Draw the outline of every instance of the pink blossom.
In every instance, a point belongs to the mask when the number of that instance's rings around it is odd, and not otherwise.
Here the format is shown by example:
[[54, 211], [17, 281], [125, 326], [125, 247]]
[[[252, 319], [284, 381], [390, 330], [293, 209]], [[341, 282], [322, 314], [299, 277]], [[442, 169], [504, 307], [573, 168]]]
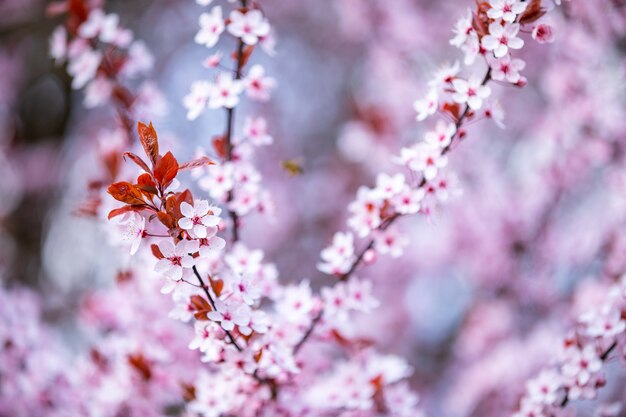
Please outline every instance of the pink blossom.
[[228, 31], [234, 36], [242, 39], [243, 42], [248, 45], [256, 45], [260, 39], [268, 35], [270, 31], [270, 26], [268, 22], [264, 17], [260, 10], [250, 10], [245, 13], [243, 13], [237, 10], [233, 10], [230, 15], [230, 22], [228, 25]]
[[490, 0], [489, 3], [491, 7], [487, 12], [487, 16], [492, 19], [501, 19], [512, 24], [516, 19], [527, 7], [527, 2], [520, 0]]
[[483, 100], [490, 96], [491, 90], [488, 85], [484, 85], [480, 79], [476, 77], [471, 77], [468, 81], [457, 78], [453, 82], [455, 92], [453, 98], [456, 102], [462, 104], [466, 103], [473, 110], [477, 110], [481, 108], [483, 103]]
[[498, 59], [490, 57], [489, 62], [491, 69], [491, 77], [497, 81], [506, 81], [515, 84], [521, 79], [520, 71], [524, 69], [526, 64], [523, 60], [515, 58], [512, 59], [508, 54], [503, 57]]
[[72, 88], [79, 89], [83, 87], [94, 78], [102, 60], [102, 54], [98, 51], [87, 49], [76, 56], [71, 58], [67, 69], [69, 74], [73, 77], [72, 84]]
[[239, 96], [243, 89], [241, 81], [233, 79], [231, 73], [221, 72], [218, 76], [215, 84], [211, 88], [209, 92], [209, 99], [208, 106], [215, 109], [216, 108], [224, 107], [228, 109], [234, 108], [240, 101]]
[[179, 242], [175, 245], [170, 239], [164, 239], [158, 243], [158, 247], [164, 258], [159, 260], [155, 266], [155, 271], [164, 275], [173, 280], [180, 280], [183, 276], [184, 269], [190, 269], [194, 264], [193, 257], [189, 254], [198, 251], [198, 242], [184, 240]]
[[456, 132], [456, 126], [452, 123], [447, 123], [441, 120], [439, 120], [436, 125], [435, 130], [427, 132], [424, 138], [426, 142], [434, 144], [442, 148], [446, 148], [451, 142], [452, 138]]
[[211, 207], [207, 200], [196, 200], [193, 206], [186, 202], [182, 202], [180, 206], [180, 210], [184, 217], [183, 217], [177, 222], [181, 228], [190, 232], [192, 237], [202, 239], [207, 238], [208, 234], [206, 229], [216, 227], [220, 220], [219, 215], [221, 211], [219, 208]]
[[210, 48], [216, 45], [219, 39], [220, 34], [224, 31], [225, 27], [221, 6], [216, 6], [212, 8], [211, 13], [202, 13], [199, 18], [200, 29], [193, 40], [200, 45], [204, 45]]
[[414, 104], [415, 111], [418, 113], [416, 118], [419, 122], [425, 120], [428, 116], [432, 115], [437, 111], [438, 107], [438, 100], [439, 100], [437, 91], [434, 89], [430, 89], [427, 95], [424, 99], [417, 100]]
[[248, 97], [254, 100], [265, 101], [269, 100], [270, 96], [270, 92], [276, 85], [275, 79], [265, 76], [265, 71], [263, 67], [257, 64], [250, 68], [250, 69], [243, 81]]
[[532, 35], [533, 39], [540, 43], [550, 43], [554, 41], [554, 35], [552, 26], [545, 24], [538, 24], [533, 28]]
[[196, 81], [192, 84], [190, 93], [184, 97], [183, 102], [184, 105], [187, 110], [187, 120], [195, 120], [205, 109], [212, 91], [212, 85], [206, 81]]
[[520, 29], [520, 25], [516, 23], [506, 23], [503, 25], [499, 22], [494, 22], [489, 25], [489, 34], [484, 36], [482, 39], [482, 44], [485, 49], [489, 51], [493, 51], [496, 58], [500, 58], [506, 55], [509, 51], [509, 49], [519, 49], [523, 47], [524, 41], [517, 36]]
[[251, 118], [252, 117], [247, 117], [243, 127], [245, 136], [253, 145], [258, 146], [272, 145], [273, 139], [271, 135], [269, 135], [265, 118], [261, 117]]
[[224, 330], [229, 331], [234, 330], [235, 325], [240, 326], [248, 326], [250, 319], [250, 309], [245, 305], [217, 299], [215, 302], [215, 310], [208, 313], [209, 319], [219, 323]]

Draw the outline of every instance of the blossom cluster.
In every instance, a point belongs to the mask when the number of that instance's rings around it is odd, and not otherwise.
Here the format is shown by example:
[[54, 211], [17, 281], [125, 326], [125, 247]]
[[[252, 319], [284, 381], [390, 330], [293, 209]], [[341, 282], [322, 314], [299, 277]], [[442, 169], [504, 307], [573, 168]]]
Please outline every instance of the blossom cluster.
[[534, 378], [526, 383], [526, 395], [522, 398], [520, 408], [513, 416], [517, 417], [554, 415], [571, 401], [582, 399], [595, 399], [599, 389], [607, 384], [603, 370], [604, 362], [615, 356], [622, 358], [626, 357], [626, 314], [626, 277], [622, 277], [621, 281], [613, 286], [601, 306], [582, 314], [573, 332], [565, 338], [560, 357], [555, 365], [544, 369]]
[[[183, 102], [189, 120], [197, 119], [207, 108], [225, 111], [226, 127], [214, 137], [211, 152], [199, 148], [193, 160], [181, 164], [171, 152], [164, 152], [153, 124], [138, 123], [139, 144], [145, 156], [125, 151], [124, 158], [137, 166], [113, 176], [105, 205], [116, 204], [109, 213], [111, 236], [122, 241], [132, 256], [113, 290], [93, 293], [81, 305], [81, 318], [96, 334], [94, 348], [74, 361], [64, 358], [64, 368], [77, 370], [63, 375], [52, 360], [45, 360], [43, 348], [20, 347], [7, 372], [0, 368], [2, 399], [18, 394], [20, 381], [4, 384], [5, 374], [18, 374], [21, 365], [37, 383], [30, 392], [34, 411], [17, 410], [0, 402], [0, 414], [53, 414], [53, 408], [80, 415], [282, 416], [422, 416], [420, 400], [406, 382], [414, 370], [405, 359], [375, 351], [375, 341], [361, 334], [353, 322], [363, 318], [374, 323], [380, 314], [370, 314], [386, 302], [360, 265], [374, 263], [380, 254], [399, 259], [410, 242], [396, 221], [404, 215], [427, 214], [460, 192], [455, 174], [447, 172], [449, 152], [467, 136], [466, 123], [489, 118], [502, 126], [502, 108], [491, 97], [493, 82], [521, 87], [528, 83], [521, 73], [526, 63], [512, 55], [524, 45], [523, 32], [540, 42], [552, 41], [553, 29], [542, 20], [549, 8], [546, 1], [493, 0], [481, 2], [457, 23], [452, 43], [465, 53], [464, 66], [473, 66], [468, 76], [461, 75], [460, 62], [438, 69], [426, 97], [415, 104], [418, 121], [438, 113], [441, 117], [419, 142], [402, 148], [392, 160], [402, 172], [376, 174], [374, 187], [360, 187], [355, 200], [348, 205], [347, 231], [336, 232], [329, 247], [322, 250], [318, 271], [339, 278], [330, 285], [308, 281], [280, 283], [277, 268], [262, 250], [250, 247], [236, 231], [245, 226], [240, 218], [254, 211], [272, 212], [272, 205], [254, 161], [257, 148], [274, 143], [265, 117], [233, 117], [243, 96], [264, 103], [277, 83], [258, 64], [248, 64], [256, 46], [273, 51], [272, 30], [258, 1], [239, 1], [228, 14], [211, 0], [195, 0], [199, 5], [212, 8], [200, 16], [195, 42], [211, 49], [221, 42], [235, 41], [232, 71], [219, 51], [208, 57], [203, 64], [213, 73], [208, 79], [194, 82]], [[626, 280], [612, 291], [609, 304], [583, 316], [575, 332], [565, 340], [562, 360], [530, 382], [518, 416], [552, 415], [571, 400], [593, 397], [605, 381], [601, 366], [615, 355], [626, 356], [624, 344]], [[462, 327], [475, 338], [460, 331], [461, 359], [475, 359], [471, 352], [507, 332], [508, 308], [495, 302], [470, 307], [472, 315]], [[125, 57], [136, 41], [122, 42], [129, 33], [119, 27], [117, 17], [95, 10], [81, 12], [77, 33], [98, 54], [101, 47]], [[460, 384], [471, 392], [479, 374], [493, 375], [503, 362], [480, 361]], [[13, 312], [1, 302], [0, 313], [12, 326], [2, 335], [8, 355], [14, 355], [12, 335], [23, 311]], [[115, 86], [128, 58], [113, 77], [107, 71], [107, 53], [102, 51], [100, 64], [84, 84], [88, 91], [101, 75]], [[531, 236], [513, 243], [497, 239], [485, 252], [501, 246], [523, 260], [534, 240]], [[29, 344], [48, 339], [36, 330], [25, 332]], [[185, 171], [199, 187], [186, 190]], [[515, 292], [513, 284], [486, 291]], [[96, 397], [75, 395], [83, 385]], [[473, 64], [484, 66], [485, 75], [475, 75]], [[508, 348], [509, 355], [524, 352], [524, 347]], [[568, 160], [586, 152], [580, 151], [563, 157]], [[57, 386], [56, 394], [48, 390], [48, 384]], [[44, 369], [39, 378], [35, 361]], [[85, 78], [85, 71], [71, 75]], [[363, 239], [360, 251], [354, 244]]]
[[143, 41], [135, 39], [132, 32], [120, 25], [118, 14], [108, 14], [100, 8], [88, 9], [84, 2], [70, 2], [69, 6], [61, 8], [49, 7], [56, 12], [64, 11], [67, 15], [66, 23], [57, 27], [53, 32], [50, 42], [50, 54], [57, 64], [66, 64], [68, 73], [72, 78], [72, 88], [77, 90], [85, 89], [84, 107], [93, 108], [112, 102], [119, 104], [126, 111], [137, 117], [142, 114], [163, 114], [165, 105], [164, 100], [160, 91], [152, 82], [144, 82], [134, 95], [127, 87], [128, 82], [148, 73], [154, 65], [154, 58]]
[[[448, 162], [447, 153], [466, 136], [465, 123], [489, 118], [503, 128], [503, 111], [499, 102], [490, 99], [492, 93], [489, 81], [497, 81], [523, 87], [527, 82], [520, 73], [526, 62], [511, 55], [525, 45], [519, 30], [531, 25], [534, 38], [541, 42], [550, 42], [552, 30], [548, 25], [538, 22], [547, 13], [547, 8], [537, 1], [529, 2], [518, 0], [493, 0], [478, 4], [476, 11], [468, 10], [467, 16], [460, 19], [454, 27], [455, 37], [449, 42], [465, 52], [464, 65], [469, 67], [470, 75], [466, 77], [460, 75], [461, 65], [458, 61], [440, 67], [429, 82], [429, 90], [425, 97], [414, 102], [418, 121], [423, 121], [438, 112], [441, 116], [434, 128], [424, 133], [423, 140], [401, 149], [394, 162], [407, 171], [396, 175], [378, 174], [375, 188], [359, 187], [356, 198], [348, 207], [349, 215], [347, 224], [359, 238], [369, 238], [370, 242], [360, 254], [355, 256], [352, 232], [338, 232], [333, 240], [333, 244], [324, 250], [319, 268], [322, 272], [338, 275], [351, 273], [360, 261], [370, 262], [376, 259], [378, 253], [396, 257], [401, 255], [409, 240], [391, 226], [400, 216], [420, 213], [429, 215], [436, 204], [444, 202], [460, 192], [456, 176], [445, 172]], [[474, 66], [479, 55], [486, 66], [485, 74], [480, 76]]]

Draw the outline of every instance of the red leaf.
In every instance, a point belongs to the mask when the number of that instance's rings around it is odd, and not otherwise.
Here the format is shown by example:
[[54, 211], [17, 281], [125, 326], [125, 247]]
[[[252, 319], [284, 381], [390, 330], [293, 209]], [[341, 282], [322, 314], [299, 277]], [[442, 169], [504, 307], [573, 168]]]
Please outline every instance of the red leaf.
[[157, 214], [158, 219], [162, 222], [161, 223], [169, 229], [176, 227], [176, 222], [172, 215], [159, 211]]
[[117, 216], [130, 212], [139, 212], [147, 209], [149, 208], [143, 205], [128, 205], [130, 206], [125, 206], [117, 209], [111, 210], [108, 215], [109, 220]]
[[540, 18], [546, 13], [546, 9], [542, 8], [540, 0], [531, 0], [524, 12], [519, 19], [519, 24], [526, 24], [534, 22]]
[[107, 190], [110, 195], [117, 200], [128, 204], [135, 205], [140, 205], [145, 204], [141, 191], [135, 186], [127, 182], [117, 182], [109, 186]]
[[151, 162], [153, 166], [157, 164], [159, 154], [159, 150], [158, 139], [157, 134], [152, 124], [146, 125], [140, 122], [138, 124], [138, 133], [140, 141], [143, 147], [146, 154]]
[[137, 180], [137, 187], [142, 191], [149, 196], [158, 194], [158, 189], [157, 191], [156, 185], [151, 175], [147, 173], [144, 173], [139, 176]]
[[146, 380], [150, 380], [152, 376], [152, 373], [150, 365], [143, 355], [143, 354], [139, 353], [137, 354], [132, 354], [128, 355], [128, 363]]
[[217, 297], [219, 297], [221, 294], [224, 287], [224, 281], [220, 279], [216, 279], [210, 281], [211, 286]]
[[154, 168], [154, 177], [158, 184], [164, 189], [167, 187], [176, 176], [178, 172], [179, 166], [177, 161], [171, 152], [167, 152], [164, 156], [159, 159]]
[[216, 153], [220, 158], [225, 159], [227, 154], [226, 143], [225, 138], [222, 136], [217, 136], [212, 139], [212, 144], [214, 149]]
[[215, 163], [206, 156], [204, 156], [197, 159], [183, 163], [179, 166], [179, 170], [191, 169], [203, 166], [211, 165], [215, 165]]
[[151, 247], [151, 251], [154, 256], [158, 259], [163, 259], [164, 257], [159, 248], [158, 245], [154, 244], [152, 244]]
[[152, 172], [148, 166], [145, 161], [135, 154], [130, 152], [125, 152], [123, 155], [125, 158], [128, 157], [147, 173], [151, 173]]

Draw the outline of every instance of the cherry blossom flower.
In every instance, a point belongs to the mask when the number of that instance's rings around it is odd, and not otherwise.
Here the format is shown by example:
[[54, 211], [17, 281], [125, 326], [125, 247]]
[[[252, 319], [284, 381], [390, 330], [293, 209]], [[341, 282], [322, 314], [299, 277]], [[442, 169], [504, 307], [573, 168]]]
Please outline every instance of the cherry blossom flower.
[[501, 19], [507, 22], [512, 23], [516, 20], [517, 16], [523, 12], [527, 6], [527, 2], [520, 0], [490, 0], [489, 3], [491, 7], [487, 12], [487, 16], [492, 19]]
[[493, 51], [495, 57], [500, 58], [506, 55], [510, 49], [519, 49], [523, 47], [524, 43], [522, 39], [517, 37], [520, 29], [520, 25], [516, 23], [507, 23], [503, 25], [499, 22], [494, 22], [489, 25], [489, 34], [484, 36], [482, 39], [482, 44], [485, 49], [489, 51]]
[[65, 59], [67, 55], [67, 32], [65, 28], [59, 25], [54, 31], [50, 39], [50, 56], [54, 59], [56, 64], [62, 63]]
[[450, 40], [450, 44], [459, 47], [467, 42], [468, 38], [470, 34], [475, 33], [473, 26], [473, 16], [472, 11], [468, 8], [466, 16], [459, 19], [456, 23], [453, 30], [455, 36]]
[[438, 107], [438, 101], [439, 99], [437, 91], [435, 89], [431, 89], [425, 98], [415, 101], [414, 106], [417, 115], [416, 119], [419, 121], [423, 121], [429, 116], [433, 114], [437, 111]]
[[200, 45], [204, 45], [210, 48], [216, 45], [222, 32], [224, 31], [225, 27], [221, 6], [216, 6], [212, 8], [211, 13], [202, 13], [199, 18], [200, 29], [193, 40]]
[[554, 41], [554, 35], [553, 30], [551, 26], [546, 24], [538, 24], [533, 28], [532, 32], [532, 36], [537, 42], [542, 43], [550, 43]]
[[190, 254], [198, 251], [198, 241], [188, 241], [184, 240], [179, 242], [175, 245], [170, 240], [166, 239], [158, 242], [158, 247], [164, 258], [159, 260], [155, 266], [155, 271], [164, 275], [173, 280], [180, 280], [183, 276], [183, 270], [186, 268], [192, 268], [194, 264], [193, 258]]
[[377, 176], [376, 183], [376, 187], [373, 192], [381, 199], [387, 199], [391, 198], [401, 192], [404, 187], [405, 183], [405, 178], [403, 174], [399, 173], [392, 176], [382, 173]]
[[123, 239], [131, 242], [130, 250], [130, 254], [133, 255], [136, 253], [139, 247], [144, 236], [145, 228], [145, 218], [141, 216], [137, 215], [132, 215], [125, 223], [125, 230], [123, 235]]
[[446, 148], [451, 142], [452, 138], [456, 132], [456, 126], [452, 123], [447, 123], [441, 120], [439, 120], [436, 125], [435, 130], [427, 132], [425, 135], [425, 141], [429, 143], [435, 144], [442, 148]]
[[456, 61], [452, 64], [445, 64], [438, 68], [435, 73], [433, 77], [428, 84], [431, 88], [437, 89], [437, 91], [441, 93], [444, 89], [449, 88], [459, 72], [460, 68], [460, 64], [459, 61]]
[[248, 116], [245, 121], [243, 129], [245, 137], [255, 146], [261, 146], [270, 145], [274, 142], [272, 136], [268, 134], [267, 124], [266, 120], [262, 117], [258, 117], [254, 118]]
[[356, 200], [349, 204], [348, 209], [351, 215], [347, 222], [349, 227], [356, 231], [357, 236], [364, 237], [380, 225], [382, 220], [380, 216], [381, 214], [380, 208], [381, 200], [377, 191], [365, 187], [360, 187], [358, 191]]
[[488, 61], [492, 70], [491, 75], [492, 78], [497, 81], [506, 81], [515, 84], [521, 79], [520, 71], [524, 69], [526, 64], [522, 59], [511, 58], [510, 54], [498, 59], [490, 57]]
[[211, 55], [204, 60], [202, 64], [205, 68], [214, 68], [218, 67], [222, 58], [222, 53], [219, 51], [214, 54]]
[[87, 20], [78, 28], [79, 35], [85, 38], [94, 38], [98, 37], [103, 42], [113, 44], [120, 47], [127, 47], [132, 40], [132, 35], [130, 31], [119, 28], [119, 16], [115, 14], [106, 15], [101, 9], [95, 9], [90, 12]]
[[336, 232], [331, 245], [321, 251], [321, 257], [323, 262], [318, 263], [317, 268], [322, 272], [331, 275], [336, 275], [344, 273], [349, 270], [354, 259], [354, 238], [352, 234], [348, 232]]
[[270, 26], [260, 10], [250, 10], [244, 13], [238, 10], [233, 10], [230, 15], [230, 22], [228, 25], [228, 30], [232, 35], [241, 39], [246, 45], [256, 45], [260, 38], [267, 36], [270, 32]]
[[252, 306], [256, 300], [260, 299], [261, 295], [260, 289], [256, 286], [255, 281], [253, 277], [249, 275], [236, 275], [232, 283], [232, 287], [235, 293], [243, 300], [245, 304]]
[[388, 254], [393, 258], [397, 258], [403, 255], [405, 247], [409, 245], [409, 241], [407, 237], [401, 234], [394, 228], [389, 228], [386, 230], [377, 232], [375, 235], [375, 247], [378, 252], [382, 254]]
[[270, 91], [276, 86], [276, 82], [273, 78], [265, 76], [265, 71], [263, 67], [257, 64], [251, 67], [243, 81], [245, 86], [247, 95], [252, 99], [262, 101], [267, 101], [270, 97]]
[[226, 254], [224, 259], [227, 264], [236, 274], [243, 275], [254, 275], [258, 273], [261, 268], [262, 262], [264, 256], [263, 251], [258, 249], [254, 250], [249, 250], [242, 242], [237, 242], [232, 248], [230, 252]]
[[86, 108], [93, 108], [104, 104], [109, 101], [113, 90], [113, 83], [103, 76], [97, 76], [93, 81], [88, 84], [85, 93], [84, 104]]
[[208, 313], [209, 319], [219, 323], [224, 330], [231, 331], [234, 329], [235, 325], [240, 326], [248, 326], [250, 319], [250, 310], [246, 305], [234, 303], [217, 299], [215, 302], [215, 310]]
[[544, 370], [534, 379], [528, 382], [527, 387], [530, 399], [535, 403], [546, 405], [551, 405], [555, 403], [557, 399], [557, 394], [561, 384], [561, 377], [557, 372], [553, 371]]
[[572, 348], [567, 350], [565, 354], [565, 362], [562, 366], [562, 371], [564, 376], [572, 380], [574, 384], [581, 386], [585, 385], [590, 381], [592, 376], [602, 368], [602, 362], [598, 356], [595, 347], [592, 345], [588, 345], [583, 348], [585, 349]]
[[129, 48], [127, 58], [121, 70], [121, 74], [126, 77], [133, 78], [139, 75], [147, 72], [153, 68], [155, 59], [144, 42], [139, 40], [132, 43]]
[[505, 115], [504, 116], [504, 111], [499, 101], [494, 99], [489, 99], [491, 100], [487, 100], [483, 109], [483, 113], [486, 118], [492, 119], [495, 124], [502, 129], [505, 129], [504, 119]]
[[373, 289], [372, 282], [367, 280], [362, 280], [355, 277], [351, 277], [346, 286], [348, 299], [352, 308], [363, 313], [367, 313], [378, 307], [380, 303], [373, 295]]
[[194, 238], [198, 238], [202, 239], [207, 238], [207, 228], [214, 227], [220, 222], [219, 214], [220, 210], [209, 205], [208, 201], [204, 200], [196, 200], [193, 206], [186, 202], [181, 202], [180, 209], [184, 217], [181, 218], [178, 223], [181, 228], [190, 232]]
[[88, 49], [86, 50], [70, 60], [67, 71], [73, 77], [72, 82], [72, 88], [79, 89], [83, 87], [94, 78], [102, 60], [102, 54], [98, 51]]
[[218, 325], [210, 321], [196, 321], [194, 325], [195, 332], [195, 336], [189, 344], [189, 349], [195, 350], [197, 349], [204, 353], [206, 357], [217, 360], [224, 345], [220, 339], [223, 334]]
[[210, 91], [208, 106], [211, 108], [218, 108], [223, 107], [231, 109], [237, 105], [240, 101], [239, 96], [243, 89], [241, 81], [233, 79], [230, 73], [223, 72], [218, 75], [215, 85], [213, 85]]
[[303, 281], [298, 285], [292, 285], [285, 287], [281, 297], [276, 303], [275, 308], [277, 312], [288, 322], [295, 323], [308, 323], [310, 316], [316, 305], [315, 297], [314, 298], [308, 281]]
[[212, 91], [212, 85], [206, 81], [196, 81], [192, 83], [190, 93], [184, 97], [183, 101], [184, 105], [187, 110], [187, 120], [195, 120], [205, 109]]
[[431, 180], [436, 177], [439, 170], [447, 165], [447, 157], [442, 154], [442, 150], [439, 145], [428, 142], [421, 142], [414, 145], [410, 148], [404, 148], [401, 150], [401, 154], [397, 161], [405, 165], [413, 171], [422, 173], [426, 180]]
[[216, 236], [218, 229], [217, 227], [207, 227], [207, 236], [204, 238], [198, 239], [199, 245], [199, 253], [201, 257], [205, 258], [209, 258], [215, 253], [220, 251], [225, 248], [226, 244], [225, 240], [218, 236]]
[[199, 187], [209, 192], [211, 196], [215, 199], [224, 201], [229, 191], [233, 189], [234, 185], [233, 176], [233, 167], [232, 163], [224, 163], [224, 164], [213, 166], [208, 170], [206, 175], [199, 180]]
[[419, 212], [421, 206], [421, 202], [424, 198], [425, 192], [423, 188], [413, 188], [407, 185], [405, 185], [401, 191], [391, 199], [395, 211], [401, 214], [415, 214]]
[[261, 334], [268, 333], [269, 329], [271, 323], [270, 316], [262, 310], [253, 310], [251, 314], [249, 322], [247, 326], [240, 327], [240, 332], [245, 335], [250, 335], [252, 331]]
[[458, 79], [453, 80], [453, 84], [455, 91], [453, 98], [456, 102], [462, 104], [466, 102], [470, 109], [475, 110], [480, 109], [483, 103], [483, 100], [490, 96], [491, 90], [489, 86], [483, 84], [481, 80], [476, 77], [472, 77], [468, 80]]

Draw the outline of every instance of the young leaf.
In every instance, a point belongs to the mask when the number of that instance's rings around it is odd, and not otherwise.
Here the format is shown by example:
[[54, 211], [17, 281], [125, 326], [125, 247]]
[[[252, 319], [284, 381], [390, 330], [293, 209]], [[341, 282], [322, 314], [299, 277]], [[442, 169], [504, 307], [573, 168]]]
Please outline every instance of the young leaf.
[[128, 157], [147, 173], [151, 173], [152, 172], [148, 166], [140, 157], [133, 153], [130, 152], [126, 152], [123, 154], [124, 158]]
[[159, 150], [158, 139], [157, 134], [152, 124], [146, 125], [140, 122], [138, 124], [138, 133], [140, 141], [143, 147], [146, 154], [151, 162], [153, 166], [156, 165], [158, 158], [159, 154]]
[[117, 200], [128, 204], [135, 205], [141, 205], [145, 204], [141, 191], [135, 186], [127, 182], [117, 182], [109, 186], [107, 190], [110, 195]]
[[117, 216], [130, 212], [139, 212], [148, 209], [146, 206], [140, 205], [142, 206], [134, 205], [130, 205], [119, 208], [111, 210], [108, 215], [109, 220]]
[[203, 166], [214, 165], [216, 164], [206, 156], [203, 156], [199, 158], [194, 160], [183, 163], [179, 166], [179, 170], [191, 169]]
[[177, 161], [171, 152], [167, 152], [164, 156], [159, 159], [155, 166], [154, 171], [154, 177], [158, 184], [164, 189], [167, 187], [176, 176], [178, 172], [179, 167]]
[[159, 245], [153, 244], [149, 247], [151, 247], [151, 251], [154, 256], [159, 260], [164, 258], [164, 256], [161, 252], [158, 246]]

